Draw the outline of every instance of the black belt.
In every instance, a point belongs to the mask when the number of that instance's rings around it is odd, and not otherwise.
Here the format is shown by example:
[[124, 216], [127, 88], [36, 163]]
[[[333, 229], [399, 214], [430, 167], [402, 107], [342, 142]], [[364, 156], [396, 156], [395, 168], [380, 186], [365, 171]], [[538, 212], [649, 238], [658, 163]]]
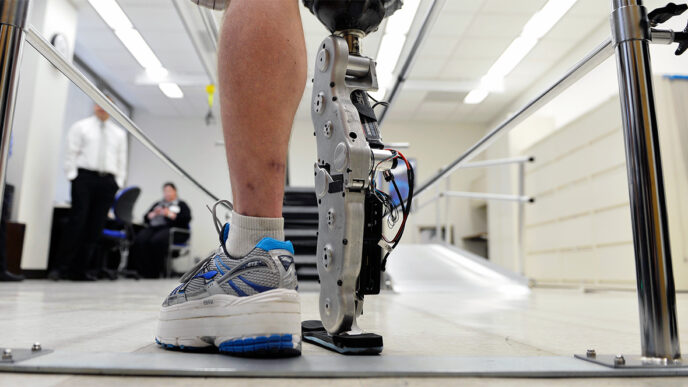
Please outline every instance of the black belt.
[[91, 170], [82, 168], [78, 168], [78, 173], [81, 174], [94, 176], [103, 177], [113, 177], [115, 176], [111, 173]]

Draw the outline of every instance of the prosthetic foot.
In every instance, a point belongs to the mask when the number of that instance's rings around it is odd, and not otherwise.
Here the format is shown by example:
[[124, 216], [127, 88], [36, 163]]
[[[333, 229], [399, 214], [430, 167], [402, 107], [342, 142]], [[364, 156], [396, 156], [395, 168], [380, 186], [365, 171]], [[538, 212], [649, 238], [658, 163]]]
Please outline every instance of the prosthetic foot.
[[[321, 288], [320, 292], [319, 309], [322, 321], [307, 321], [302, 324], [303, 340], [344, 354], [374, 354], [382, 352], [382, 336], [363, 332], [357, 325], [356, 318], [362, 314], [364, 295], [379, 294], [384, 258], [399, 239], [385, 242], [383, 235], [383, 217], [395, 215], [390, 196], [375, 188], [375, 179], [381, 171], [388, 178], [393, 175], [389, 172], [403, 156], [391, 149], [385, 149], [378, 128], [377, 119], [366, 92], [378, 89], [374, 60], [360, 55], [360, 39], [377, 28], [382, 20], [401, 6], [399, 0], [344, 1], [304, 0], [304, 4], [334, 33], [322, 41], [317, 55], [313, 81], [312, 116], [317, 144], [318, 159], [314, 169], [315, 186], [319, 209], [319, 224], [317, 262]], [[404, 208], [404, 222], [408, 213]]]

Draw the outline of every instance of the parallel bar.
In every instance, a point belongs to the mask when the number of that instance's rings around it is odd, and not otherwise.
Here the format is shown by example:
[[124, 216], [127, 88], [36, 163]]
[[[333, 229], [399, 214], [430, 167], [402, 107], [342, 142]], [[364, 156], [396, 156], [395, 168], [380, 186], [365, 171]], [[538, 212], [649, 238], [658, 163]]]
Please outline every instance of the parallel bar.
[[378, 120], [381, 126], [387, 115], [389, 108], [400, 92], [404, 84], [417, 57], [418, 52], [444, 5], [446, 0], [433, 0], [432, 4], [425, 15], [419, 31], [404, 62], [390, 94], [387, 100], [388, 105], [385, 107]]
[[416, 195], [421, 193], [433, 185], [439, 180], [466, 163], [485, 149], [502, 134], [507, 132], [520, 124], [532, 114], [560, 94], [578, 80], [595, 68], [605, 60], [613, 55], [614, 49], [611, 39], [607, 39], [570, 70], [561, 78], [502, 123], [487, 134], [455, 160], [445, 167], [434, 176], [422, 184], [415, 192]]
[[468, 168], [481, 168], [495, 166], [514, 164], [522, 164], [535, 161], [535, 158], [531, 156], [525, 156], [523, 157], [509, 158], [480, 161], [469, 163], [464, 164], [460, 167], [463, 169]]
[[470, 192], [450, 191], [448, 192], [444, 192], [443, 195], [449, 197], [455, 197], [476, 199], [480, 199], [502, 201], [510, 201], [522, 203], [534, 203], [535, 201], [534, 197], [524, 196], [502, 194], [482, 193]]
[[672, 360], [681, 357], [677, 326], [675, 293], [659, 139], [652, 80], [649, 47], [650, 34], [647, 12], [641, 0], [612, 0], [611, 24], [616, 50], [622, 117], [624, 133], [633, 237], [635, 254], [641, 335], [642, 356]]
[[2, 207], [3, 195], [5, 184], [6, 171], [9, 152], [19, 76], [19, 67], [22, 55], [24, 37], [23, 28], [27, 19], [29, 4], [29, 0], [0, 0], [0, 210]]
[[32, 27], [26, 28], [26, 40], [32, 46], [43, 56], [69, 79], [95, 102], [108, 112], [110, 116], [154, 154], [172, 169], [190, 182], [214, 200], [219, 200], [219, 198], [213, 194], [183, 169], [157, 146], [152, 141], [144, 132], [75, 67], [65, 60], [63, 56]]
[[413, 212], [416, 212], [434, 202], [443, 196], [442, 194], [438, 193], [429, 198], [427, 201], [420, 204], [416, 204], [415, 200], [412, 209]]

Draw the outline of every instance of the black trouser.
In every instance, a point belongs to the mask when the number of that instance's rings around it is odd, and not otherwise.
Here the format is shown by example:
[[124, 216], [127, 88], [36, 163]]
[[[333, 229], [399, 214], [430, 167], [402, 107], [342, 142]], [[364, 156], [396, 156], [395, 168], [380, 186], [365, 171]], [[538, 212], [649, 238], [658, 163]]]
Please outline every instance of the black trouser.
[[[136, 235], [134, 242], [130, 250], [130, 260], [132, 268], [136, 270], [145, 278], [159, 278], [164, 268], [165, 263], [165, 259], [168, 253], [170, 234], [170, 228], [167, 226], [159, 226], [155, 227], [149, 227], [142, 230]], [[183, 243], [184, 241], [175, 241], [175, 243]]]
[[83, 276], [90, 268], [91, 258], [97, 246], [97, 242], [104, 227], [109, 209], [113, 203], [118, 186], [112, 174], [100, 174], [91, 170], [79, 169], [78, 175], [72, 182], [71, 188], [72, 204], [68, 224], [66, 228], [58, 251], [56, 268], [60, 273], [76, 277]]
[[6, 184], [3, 196], [3, 202], [0, 223], [0, 272], [3, 272], [7, 270], [7, 237], [6, 235], [7, 223], [10, 217], [10, 212], [14, 190], [14, 186]]

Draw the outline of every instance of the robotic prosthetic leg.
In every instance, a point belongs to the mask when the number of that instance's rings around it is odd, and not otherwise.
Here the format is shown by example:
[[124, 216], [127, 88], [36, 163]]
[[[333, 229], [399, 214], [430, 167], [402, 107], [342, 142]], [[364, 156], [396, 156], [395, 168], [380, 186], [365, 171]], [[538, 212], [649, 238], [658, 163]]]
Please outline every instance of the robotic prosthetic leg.
[[317, 140], [318, 161], [315, 165], [315, 187], [319, 208], [319, 221], [317, 263], [321, 287], [319, 308], [322, 321], [307, 321], [302, 324], [303, 340], [346, 354], [376, 354], [382, 351], [382, 336], [361, 332], [355, 320], [362, 314], [364, 295], [379, 294], [380, 288], [383, 255], [392, 247], [384, 244], [382, 232], [385, 203], [374, 186], [375, 173], [388, 171], [396, 165], [399, 154], [395, 151], [383, 148], [374, 112], [368, 100], [367, 91], [378, 89], [374, 60], [358, 54], [359, 38], [365, 35], [365, 30], [355, 29], [329, 36], [320, 45], [316, 60], [311, 113]]

